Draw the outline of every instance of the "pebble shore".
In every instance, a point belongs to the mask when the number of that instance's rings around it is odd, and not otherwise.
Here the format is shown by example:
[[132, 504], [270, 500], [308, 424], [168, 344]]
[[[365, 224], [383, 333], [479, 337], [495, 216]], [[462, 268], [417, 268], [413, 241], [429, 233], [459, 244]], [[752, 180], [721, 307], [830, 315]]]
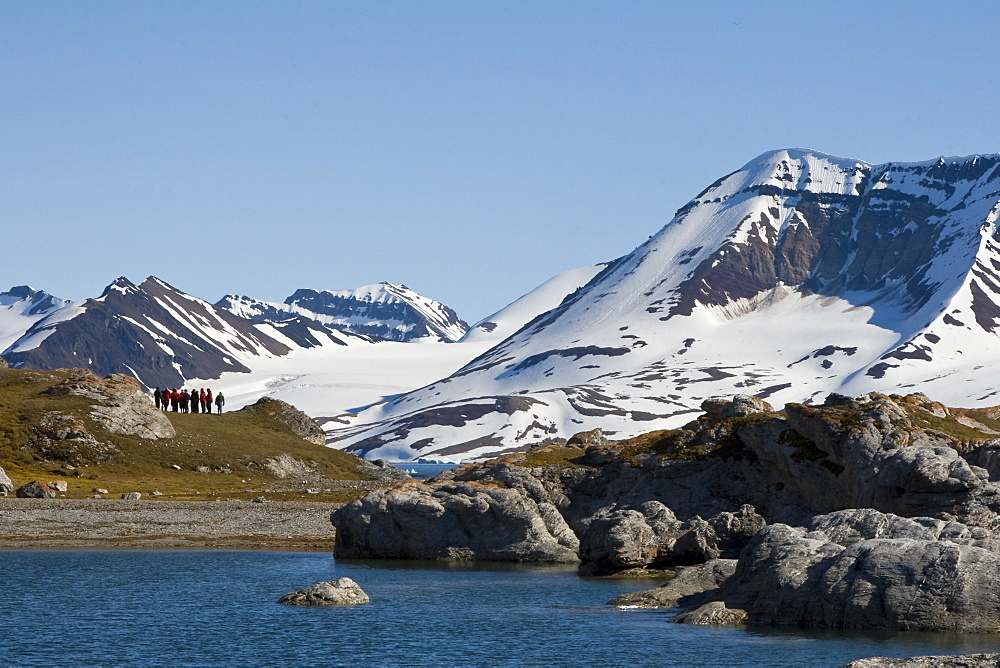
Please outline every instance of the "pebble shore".
[[0, 498], [0, 550], [25, 549], [217, 549], [307, 551], [333, 551], [334, 530], [329, 520], [330, 513], [339, 504], [286, 501], [255, 503], [248, 501], [191, 501], [91, 499], [87, 500]]

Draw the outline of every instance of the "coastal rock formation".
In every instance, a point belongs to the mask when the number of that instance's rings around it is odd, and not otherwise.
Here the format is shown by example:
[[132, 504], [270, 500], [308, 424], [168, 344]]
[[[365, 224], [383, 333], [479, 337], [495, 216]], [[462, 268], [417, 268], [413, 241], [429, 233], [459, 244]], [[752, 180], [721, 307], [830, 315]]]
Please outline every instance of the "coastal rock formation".
[[254, 413], [261, 413], [288, 427], [292, 432], [310, 442], [320, 445], [325, 445], [325, 433], [313, 419], [287, 402], [266, 397], [262, 397], [255, 403], [239, 410]]
[[347, 556], [461, 558], [513, 560], [581, 560], [580, 574], [607, 574], [698, 565], [701, 570], [682, 570], [671, 586], [615, 604], [683, 607], [676, 621], [714, 625], [752, 623], [858, 629], [1000, 631], [1000, 596], [990, 585], [1000, 574], [1000, 486], [996, 480], [1000, 412], [992, 409], [949, 409], [925, 397], [872, 394], [855, 399], [833, 395], [822, 405], [787, 404], [781, 413], [755, 398], [704, 402], [705, 413], [679, 430], [661, 431], [615, 443], [591, 439], [551, 444], [486, 462], [457, 467], [424, 484], [411, 484], [370, 495], [334, 513], [338, 553]]
[[[743, 611], [747, 622], [774, 625], [860, 629], [981, 632], [1000, 631], [1000, 593], [991, 585], [1000, 575], [1000, 542], [987, 530], [929, 518], [905, 518], [860, 508], [818, 517], [807, 528], [775, 524], [762, 530], [741, 555], [734, 574], [721, 586], [712, 610]], [[697, 609], [677, 621], [705, 624], [706, 611]]]
[[15, 493], [16, 497], [21, 498], [55, 498], [55, 492], [39, 481], [34, 480], [18, 488]]
[[320, 582], [307, 588], [286, 594], [279, 599], [278, 603], [291, 606], [333, 606], [362, 604], [370, 602], [369, 596], [350, 578], [344, 577], [337, 580]]
[[335, 552], [340, 557], [440, 559], [473, 559], [577, 563], [578, 539], [553, 504], [529, 498], [517, 490], [481, 483], [446, 481], [432, 484], [406, 483], [391, 489], [376, 491], [361, 499], [334, 511], [330, 519], [337, 528]]
[[702, 564], [681, 568], [676, 575], [665, 584], [656, 588], [623, 594], [608, 602], [607, 604], [622, 607], [657, 608], [673, 608], [696, 604], [705, 593], [718, 589], [736, 571], [737, 559], [717, 559]]
[[0, 469], [0, 496], [5, 496], [15, 490], [14, 486], [11, 480], [1, 466]]
[[671, 510], [658, 501], [647, 501], [637, 510], [603, 510], [591, 519], [581, 539], [580, 558], [588, 567], [581, 569], [581, 574], [594, 575], [608, 574], [631, 568], [666, 568], [707, 562], [725, 556], [733, 559], [753, 536], [766, 525], [764, 519], [754, 511], [753, 506], [743, 505], [737, 513], [722, 512], [705, 521], [697, 515], [685, 522], [678, 521]]

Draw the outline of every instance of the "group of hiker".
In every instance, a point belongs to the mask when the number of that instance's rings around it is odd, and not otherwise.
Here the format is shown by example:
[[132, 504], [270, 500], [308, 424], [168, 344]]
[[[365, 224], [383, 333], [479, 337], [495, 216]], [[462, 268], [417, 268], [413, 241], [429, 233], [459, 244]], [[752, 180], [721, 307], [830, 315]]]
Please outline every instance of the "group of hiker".
[[221, 414], [225, 399], [221, 391], [213, 397], [211, 389], [190, 390], [164, 389], [155, 388], [153, 397], [156, 407], [165, 411], [171, 410], [175, 412], [189, 413], [212, 413], [213, 402], [217, 413]]

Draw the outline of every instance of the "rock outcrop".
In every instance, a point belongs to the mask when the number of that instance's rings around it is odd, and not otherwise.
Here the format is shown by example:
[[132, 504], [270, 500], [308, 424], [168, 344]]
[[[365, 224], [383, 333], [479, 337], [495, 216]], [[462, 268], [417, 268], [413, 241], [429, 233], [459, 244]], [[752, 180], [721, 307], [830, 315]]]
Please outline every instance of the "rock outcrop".
[[609, 601], [609, 605], [624, 607], [655, 608], [673, 608], [696, 604], [706, 593], [715, 591], [734, 574], [737, 563], [737, 559], [717, 559], [701, 564], [682, 568], [676, 575], [665, 584], [656, 588], [623, 594]]
[[5, 496], [14, 491], [15, 488], [11, 480], [4, 470], [0, 467], [0, 496]]
[[[741, 611], [748, 623], [806, 627], [927, 631], [1000, 632], [1000, 594], [992, 584], [1000, 577], [1000, 543], [988, 530], [929, 518], [904, 518], [861, 508], [818, 517], [807, 527], [792, 527], [778, 523], [762, 530], [741, 555], [734, 574], [721, 586], [712, 610], [718, 611], [720, 602], [729, 611]], [[704, 624], [704, 611], [695, 610], [678, 621]]]
[[369, 596], [350, 578], [344, 577], [337, 580], [321, 582], [307, 588], [286, 594], [279, 599], [278, 603], [290, 606], [335, 606], [364, 604], [370, 602]]
[[573, 563], [577, 561], [578, 539], [552, 503], [528, 497], [517, 490], [489, 484], [446, 481], [432, 484], [406, 483], [388, 490], [380, 490], [334, 511], [330, 519], [337, 528], [335, 552], [339, 557], [441, 559], [468, 559]]
[[173, 438], [176, 434], [171, 422], [161, 411], [157, 410], [136, 379], [123, 374], [112, 374], [103, 378], [85, 369], [79, 369], [70, 377], [46, 391], [51, 394], [65, 394], [83, 396], [99, 402], [90, 413], [90, 417], [108, 432], [150, 439]]
[[262, 397], [255, 403], [239, 410], [252, 413], [261, 413], [288, 427], [293, 433], [310, 442], [320, 445], [325, 445], [325, 433], [314, 420], [305, 413], [286, 402], [268, 397]]
[[617, 604], [682, 607], [676, 622], [719, 625], [743, 623], [884, 630], [1000, 631], [1000, 595], [990, 586], [1000, 575], [1000, 445], [995, 436], [1000, 412], [948, 409], [922, 395], [896, 396], [874, 394], [856, 399], [832, 395], [824, 405], [789, 404], [781, 414], [752, 396], [704, 403], [705, 414], [684, 427], [614, 443], [584, 437], [477, 464], [457, 467], [424, 484], [408, 484], [372, 494], [333, 513], [339, 555], [357, 557], [453, 558], [581, 562], [580, 574], [605, 574], [686, 567], [668, 587]]

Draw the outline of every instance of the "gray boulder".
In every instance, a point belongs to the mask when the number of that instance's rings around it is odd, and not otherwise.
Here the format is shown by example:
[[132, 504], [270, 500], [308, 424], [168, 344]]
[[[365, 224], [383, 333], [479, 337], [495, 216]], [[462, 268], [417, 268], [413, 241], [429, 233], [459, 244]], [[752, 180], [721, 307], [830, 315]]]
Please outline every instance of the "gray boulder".
[[0, 469], [0, 496], [5, 496], [14, 491], [14, 486], [11, 480], [1, 466]]
[[172, 424], [165, 414], [154, 406], [135, 378], [122, 374], [111, 374], [102, 379], [91, 372], [82, 369], [64, 381], [48, 389], [46, 393], [60, 395], [66, 394], [86, 397], [98, 401], [89, 416], [109, 432], [149, 439], [173, 438], [176, 434]]
[[53, 481], [49, 482], [47, 486], [52, 490], [58, 492], [66, 492], [68, 489], [68, 483], [65, 481]]
[[[735, 572], [720, 589], [719, 597], [728, 611], [745, 611], [748, 623], [810, 627], [928, 631], [993, 632], [1000, 630], [1000, 592], [992, 585], [1000, 576], [1000, 553], [987, 548], [995, 546], [993, 536], [984, 530], [962, 531], [951, 523], [929, 518], [901, 518], [867, 509], [844, 511], [816, 519], [811, 527], [797, 528], [777, 523], [762, 530], [742, 553]], [[709, 611], [695, 610], [677, 620], [697, 624]]]
[[141, 492], [129, 492], [127, 493], [122, 493], [121, 498], [124, 500], [141, 500]]
[[18, 488], [15, 493], [16, 497], [21, 498], [55, 498], [55, 492], [39, 481], [35, 480], [28, 483]]
[[406, 483], [388, 490], [379, 490], [334, 511], [330, 518], [336, 529], [335, 552], [338, 557], [357, 558], [478, 559], [487, 560], [576, 563], [579, 542], [556, 508], [550, 503], [537, 501], [519, 490], [486, 484], [444, 480], [430, 484]]
[[344, 577], [334, 581], [324, 581], [304, 589], [286, 594], [279, 599], [278, 603], [291, 606], [334, 606], [363, 604], [370, 602], [369, 596], [350, 578]]
[[685, 522], [679, 521], [670, 509], [658, 501], [648, 501], [637, 509], [603, 510], [588, 522], [580, 542], [581, 573], [589, 575], [604, 575], [627, 569], [648, 567], [667, 568], [702, 563], [724, 557], [735, 558], [752, 536], [765, 526], [765, 521], [751, 506], [745, 505], [737, 512], [722, 512], [706, 520], [696, 516]]
[[735, 572], [737, 561], [733, 559], [720, 559], [693, 566], [683, 567], [668, 583], [656, 588], [623, 594], [609, 601], [609, 605], [621, 607], [657, 608], [672, 608], [689, 605], [695, 605], [695, 598], [718, 589]]

